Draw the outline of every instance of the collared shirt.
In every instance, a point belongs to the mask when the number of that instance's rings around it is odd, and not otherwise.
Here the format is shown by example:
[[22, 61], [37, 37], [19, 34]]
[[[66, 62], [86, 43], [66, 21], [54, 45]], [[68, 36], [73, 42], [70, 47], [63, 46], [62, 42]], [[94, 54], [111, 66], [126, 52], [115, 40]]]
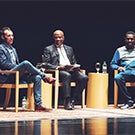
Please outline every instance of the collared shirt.
[[61, 47], [57, 47], [58, 52], [60, 57], [60, 65], [71, 65], [71, 64], [68, 58], [65, 50], [62, 44]]
[[13, 64], [16, 64], [16, 59], [15, 54], [13, 50], [13, 47], [11, 46], [9, 47], [8, 45], [7, 48], [11, 56], [11, 60]]

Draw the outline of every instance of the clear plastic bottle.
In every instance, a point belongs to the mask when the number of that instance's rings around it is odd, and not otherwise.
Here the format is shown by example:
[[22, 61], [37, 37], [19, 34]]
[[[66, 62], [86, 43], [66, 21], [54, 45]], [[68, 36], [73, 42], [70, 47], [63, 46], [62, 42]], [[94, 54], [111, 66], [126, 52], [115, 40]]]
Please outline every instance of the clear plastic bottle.
[[26, 110], [26, 98], [27, 97], [23, 96], [22, 103], [22, 109], [25, 110]]
[[102, 73], [107, 73], [107, 64], [105, 60], [102, 65]]

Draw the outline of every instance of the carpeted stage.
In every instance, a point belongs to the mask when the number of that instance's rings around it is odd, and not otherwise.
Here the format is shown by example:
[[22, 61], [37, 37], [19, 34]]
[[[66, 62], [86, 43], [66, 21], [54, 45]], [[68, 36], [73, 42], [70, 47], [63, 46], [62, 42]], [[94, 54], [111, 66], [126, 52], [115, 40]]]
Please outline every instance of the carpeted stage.
[[135, 107], [134, 109], [126, 110], [122, 110], [118, 108], [115, 108], [111, 105], [109, 105], [107, 109], [89, 108], [85, 108], [83, 109], [79, 106], [75, 106], [75, 110], [65, 110], [61, 107], [57, 109], [54, 109], [50, 112], [34, 112], [29, 110], [23, 111], [22, 111], [20, 107], [18, 114], [14, 112], [14, 108], [7, 108], [7, 110], [5, 111], [2, 110], [2, 108], [0, 108], [0, 121], [13, 121], [18, 120], [16, 121], [28, 120], [32, 120], [49, 119], [75, 119], [86, 118], [103, 117], [116, 118], [121, 117], [135, 117]]

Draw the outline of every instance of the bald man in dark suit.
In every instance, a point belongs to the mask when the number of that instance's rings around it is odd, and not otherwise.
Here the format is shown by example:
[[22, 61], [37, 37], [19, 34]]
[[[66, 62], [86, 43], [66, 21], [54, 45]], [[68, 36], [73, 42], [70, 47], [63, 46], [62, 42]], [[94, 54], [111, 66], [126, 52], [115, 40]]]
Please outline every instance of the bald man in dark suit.
[[[88, 79], [87, 75], [84, 74], [80, 72], [80, 68], [79, 67], [72, 70], [67, 70], [66, 65], [73, 65], [77, 64], [77, 62], [74, 53], [73, 48], [69, 46], [64, 44], [64, 32], [60, 30], [56, 30], [55, 32], [54, 30], [53, 36], [54, 40], [54, 44], [48, 46], [44, 48], [44, 54], [43, 52], [44, 58], [45, 68], [48, 69], [57, 69], [60, 71], [60, 75], [59, 75], [61, 82], [62, 80], [63, 85], [62, 87], [64, 95], [64, 108], [67, 110], [73, 110], [74, 108], [74, 103], [78, 100], [79, 100], [81, 94], [84, 88], [86, 87]], [[73, 95], [71, 95], [71, 88], [70, 83], [73, 79], [75, 81], [77, 85], [76, 87], [75, 94]]]

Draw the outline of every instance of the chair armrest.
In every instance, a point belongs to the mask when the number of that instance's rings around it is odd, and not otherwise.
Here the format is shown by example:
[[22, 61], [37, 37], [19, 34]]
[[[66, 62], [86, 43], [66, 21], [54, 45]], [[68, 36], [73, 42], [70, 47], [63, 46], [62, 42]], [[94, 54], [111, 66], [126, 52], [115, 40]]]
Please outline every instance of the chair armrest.
[[114, 76], [116, 76], [118, 74], [118, 70], [114, 70]]
[[50, 72], [48, 73], [53, 73], [60, 70], [55, 69], [45, 69], [46, 74], [47, 73]]
[[82, 69], [79, 70], [84, 74], [86, 74], [86, 70]]
[[16, 71], [6, 70], [0, 70], [0, 73], [3, 74], [15, 74], [20, 71]]
[[0, 70], [0, 73], [3, 74], [15, 74], [15, 84], [18, 85], [19, 83], [19, 71], [15, 71], [7, 70]]

